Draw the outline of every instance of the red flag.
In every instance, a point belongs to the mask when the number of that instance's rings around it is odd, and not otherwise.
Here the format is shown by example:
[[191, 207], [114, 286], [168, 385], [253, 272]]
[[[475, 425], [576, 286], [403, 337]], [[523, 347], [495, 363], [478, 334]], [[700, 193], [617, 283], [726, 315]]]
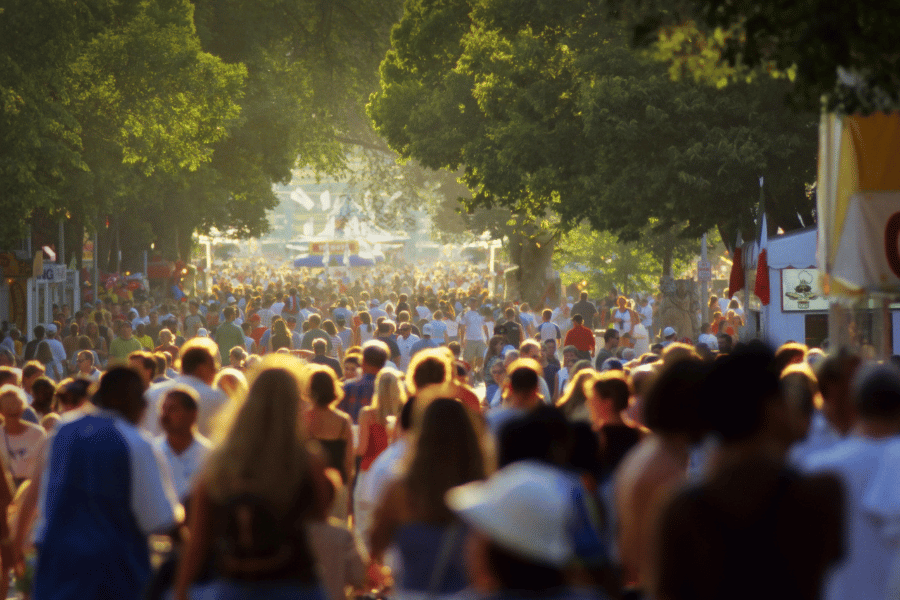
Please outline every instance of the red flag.
[[[760, 251], [757, 263], [757, 269], [754, 293], [765, 307], [770, 303], [770, 294], [769, 277], [767, 259], [767, 249], [768, 243], [766, 214], [763, 211], [760, 232]], [[762, 178], [760, 182], [762, 186]]]
[[767, 259], [767, 251], [764, 247], [760, 253], [758, 258], [757, 267], [756, 280], [754, 289], [754, 293], [760, 300], [765, 307], [770, 303], [770, 294], [769, 277]]
[[734, 248], [732, 268], [730, 275], [729, 281], [728, 296], [730, 300], [733, 297], [735, 293], [744, 288], [745, 284], [745, 275], [743, 263], [742, 250], [740, 246]]

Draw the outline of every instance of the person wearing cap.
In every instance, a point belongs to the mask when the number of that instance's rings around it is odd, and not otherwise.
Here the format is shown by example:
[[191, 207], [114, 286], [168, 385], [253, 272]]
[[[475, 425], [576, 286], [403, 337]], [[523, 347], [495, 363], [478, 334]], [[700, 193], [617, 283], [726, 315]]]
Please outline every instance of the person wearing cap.
[[675, 329], [670, 326], [664, 327], [663, 333], [664, 341], [662, 342], [662, 346], [665, 347], [677, 341], [677, 334]]
[[414, 357], [419, 352], [425, 349], [440, 347], [441, 344], [436, 340], [432, 339], [432, 336], [434, 329], [433, 323], [425, 323], [422, 328], [422, 338], [416, 341], [411, 348], [410, 357]]
[[472, 586], [477, 593], [496, 599], [563, 600], [604, 598], [603, 592], [587, 594], [568, 586], [565, 570], [576, 558], [575, 543], [570, 530], [577, 519], [571, 496], [571, 484], [557, 469], [535, 461], [520, 461], [506, 466], [485, 482], [475, 482], [453, 488], [446, 495], [447, 506], [471, 529], [468, 556], [468, 562]]
[[372, 299], [369, 304], [369, 309], [368, 311], [371, 316], [373, 321], [377, 321], [379, 317], [388, 317], [387, 313], [380, 306], [380, 302], [376, 299]]
[[141, 343], [133, 336], [131, 320], [122, 320], [119, 326], [118, 336], [114, 338], [110, 346], [110, 358], [122, 363], [126, 361], [128, 356], [132, 352], [143, 349]]
[[60, 373], [65, 374], [67, 370], [67, 353], [60, 339], [60, 329], [58, 324], [54, 322], [47, 326], [47, 342], [50, 347], [56, 367]]

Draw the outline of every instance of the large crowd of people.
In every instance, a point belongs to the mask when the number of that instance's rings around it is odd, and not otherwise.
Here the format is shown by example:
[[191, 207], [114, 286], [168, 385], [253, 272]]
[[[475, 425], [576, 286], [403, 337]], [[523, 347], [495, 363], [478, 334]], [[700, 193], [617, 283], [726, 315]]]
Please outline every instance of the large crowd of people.
[[743, 314], [737, 302], [710, 300], [719, 313], [696, 340], [686, 340], [657, 318], [654, 296], [589, 298], [587, 292], [541, 307], [498, 299], [488, 288], [488, 274], [469, 265], [381, 266], [360, 277], [274, 269], [265, 262], [249, 261], [212, 273], [209, 294], [184, 300], [102, 298], [73, 312], [61, 306], [53, 323], [36, 327], [30, 340], [9, 329], [0, 347], [1, 454], [0, 590], [14, 584], [33, 599], [242, 598], [337, 600], [348, 598], [647, 598], [663, 600], [731, 598], [883, 599], [900, 597], [900, 372], [894, 362], [867, 360], [845, 350], [827, 354], [794, 342], [773, 350], [761, 342], [737, 339]]

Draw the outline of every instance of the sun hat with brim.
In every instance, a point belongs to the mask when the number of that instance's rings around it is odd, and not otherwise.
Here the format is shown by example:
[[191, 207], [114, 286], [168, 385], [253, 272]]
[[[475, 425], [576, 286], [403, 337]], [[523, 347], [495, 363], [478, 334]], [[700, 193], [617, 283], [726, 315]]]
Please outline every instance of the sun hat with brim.
[[446, 504], [466, 523], [509, 552], [537, 563], [559, 568], [566, 566], [574, 557], [574, 542], [569, 531], [572, 507], [568, 491], [570, 487], [561, 473], [550, 467], [532, 461], [523, 461], [510, 464], [485, 482], [474, 482], [453, 488], [446, 493]]

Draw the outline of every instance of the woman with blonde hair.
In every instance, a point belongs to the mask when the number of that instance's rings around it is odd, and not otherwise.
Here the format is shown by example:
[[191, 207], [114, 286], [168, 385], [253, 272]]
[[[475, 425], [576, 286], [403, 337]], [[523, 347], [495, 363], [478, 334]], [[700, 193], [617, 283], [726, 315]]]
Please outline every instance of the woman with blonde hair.
[[401, 380], [401, 373], [393, 369], [387, 368], [381, 370], [375, 380], [373, 397], [370, 406], [361, 409], [358, 419], [359, 427], [359, 444], [356, 452], [361, 458], [360, 470], [365, 471], [387, 446], [392, 437], [394, 424], [406, 399], [405, 388]]
[[[394, 369], [383, 368], [378, 374], [374, 383], [374, 392], [371, 404], [360, 411], [358, 419], [359, 430], [356, 454], [359, 459], [359, 472], [355, 489], [359, 491], [367, 488], [368, 470], [377, 457], [387, 448], [394, 436], [394, 427], [396, 419], [407, 399], [405, 387], [401, 379], [402, 374]], [[368, 527], [373, 507], [370, 503], [361, 502], [357, 493], [354, 497], [354, 524], [358, 533], [362, 536]]]
[[590, 368], [583, 368], [573, 375], [571, 381], [568, 385], [565, 393], [561, 396], [557, 402], [557, 406], [564, 414], [569, 421], [581, 421], [591, 423], [591, 416], [587, 404], [587, 397], [585, 389], [585, 385], [591, 383], [592, 379], [596, 375], [596, 371]]
[[375, 328], [372, 322], [371, 314], [364, 309], [357, 314], [360, 320], [360, 324], [357, 329], [356, 341], [355, 345], [360, 346], [374, 337], [375, 333]]
[[274, 354], [264, 360], [252, 380], [247, 398], [239, 410], [234, 423], [219, 448], [211, 454], [193, 494], [189, 523], [190, 539], [176, 579], [175, 593], [178, 600], [187, 600], [189, 587], [210, 551], [218, 563], [218, 578], [213, 584], [213, 598], [261, 597], [279, 599], [324, 600], [324, 594], [317, 579], [314, 560], [305, 529], [307, 523], [325, 513], [327, 482], [321, 462], [308, 452], [300, 423], [300, 363], [290, 357]]

